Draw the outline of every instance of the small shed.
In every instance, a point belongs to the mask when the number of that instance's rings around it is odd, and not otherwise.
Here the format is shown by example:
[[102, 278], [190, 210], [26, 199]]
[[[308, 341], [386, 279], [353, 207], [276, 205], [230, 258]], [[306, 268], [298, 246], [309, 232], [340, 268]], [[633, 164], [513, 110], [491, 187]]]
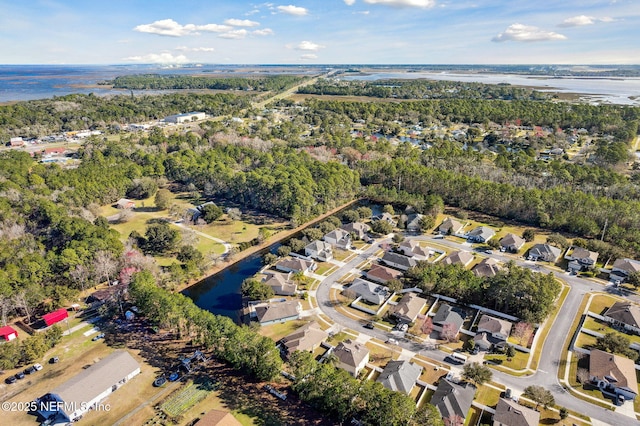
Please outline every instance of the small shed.
[[17, 338], [18, 334], [18, 333], [13, 327], [9, 326], [2, 326], [4, 327], [0, 327], [0, 339], [4, 339], [6, 341], [11, 341]]
[[43, 315], [43, 320], [44, 320], [47, 327], [57, 323], [63, 320], [64, 319], [68, 318], [68, 313], [66, 309], [64, 307], [53, 312]]

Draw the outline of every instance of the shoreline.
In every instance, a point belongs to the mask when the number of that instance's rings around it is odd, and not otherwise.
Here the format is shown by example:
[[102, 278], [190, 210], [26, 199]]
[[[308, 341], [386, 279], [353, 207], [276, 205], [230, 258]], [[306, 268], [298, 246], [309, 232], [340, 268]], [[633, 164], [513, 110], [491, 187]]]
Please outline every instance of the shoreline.
[[363, 198], [358, 198], [326, 212], [319, 216], [295, 228], [282, 231], [271, 236], [259, 244], [251, 247], [241, 252], [237, 253], [231, 261], [224, 261], [210, 268], [199, 278], [190, 280], [176, 287], [172, 292], [179, 293], [214, 275], [223, 271], [223, 270], [272, 245], [286, 239], [308, 227], [313, 225], [342, 210], [361, 201]]

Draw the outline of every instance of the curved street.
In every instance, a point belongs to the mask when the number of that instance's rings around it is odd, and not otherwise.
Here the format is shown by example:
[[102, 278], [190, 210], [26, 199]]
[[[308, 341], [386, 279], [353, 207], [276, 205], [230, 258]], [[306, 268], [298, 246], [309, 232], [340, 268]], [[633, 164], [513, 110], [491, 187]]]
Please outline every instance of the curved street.
[[[558, 379], [558, 373], [561, 356], [565, 348], [565, 340], [569, 337], [570, 329], [584, 296], [591, 291], [603, 290], [601, 284], [575, 276], [564, 274], [559, 277], [569, 285], [570, 290], [545, 340], [537, 344], [543, 344], [537, 371], [529, 376], [513, 376], [493, 369], [494, 380], [520, 393], [529, 385], [540, 385], [552, 392], [557, 404], [590, 417], [595, 420], [605, 424], [617, 424], [621, 425], [640, 424], [636, 419], [598, 406], [573, 396], [563, 388]], [[330, 290], [337, 280], [347, 274], [379, 250], [381, 244], [390, 243], [390, 238], [376, 242], [371, 246], [322, 280], [316, 291], [317, 307], [336, 324], [385, 341], [393, 336], [403, 349], [420, 354], [437, 361], [443, 361], [448, 354], [439, 350], [429, 350], [422, 344], [404, 339], [399, 339], [391, 333], [377, 329], [365, 329], [362, 322], [346, 317], [337, 311], [330, 296]], [[485, 256], [504, 262], [513, 261], [520, 266], [530, 268], [542, 273], [553, 273], [557, 275], [559, 270], [497, 253]], [[413, 238], [458, 250], [470, 250], [469, 246], [444, 239], [438, 239], [422, 235]], [[638, 297], [634, 295], [626, 297], [637, 301]]]

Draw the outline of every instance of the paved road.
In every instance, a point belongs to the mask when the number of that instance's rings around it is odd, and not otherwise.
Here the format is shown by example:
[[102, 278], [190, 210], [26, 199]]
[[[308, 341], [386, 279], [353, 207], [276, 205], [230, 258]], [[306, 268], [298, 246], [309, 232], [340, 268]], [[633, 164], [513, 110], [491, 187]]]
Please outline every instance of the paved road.
[[[569, 334], [571, 326], [585, 294], [594, 290], [602, 291], [604, 289], [601, 284], [589, 280], [558, 272], [558, 270], [499, 253], [495, 253], [490, 256], [505, 263], [513, 259], [518, 265], [543, 273], [553, 272], [569, 284], [570, 290], [561, 309], [554, 322], [551, 330], [544, 342], [537, 370], [532, 376], [518, 377], [494, 370], [494, 380], [519, 392], [529, 385], [540, 385], [551, 391], [558, 405], [563, 406], [607, 424], [628, 425], [640, 423], [623, 414], [612, 412], [575, 397], [568, 393], [558, 381], [559, 360], [565, 348], [565, 340]], [[333, 303], [330, 298], [330, 288], [336, 281], [379, 250], [380, 244], [390, 242], [388, 239], [376, 243], [323, 280], [316, 292], [317, 305], [331, 320], [340, 325], [383, 340], [393, 337], [399, 340], [399, 345], [405, 349], [424, 355], [434, 360], [443, 361], [447, 354], [438, 350], [427, 350], [424, 345], [404, 339], [399, 339], [391, 333], [376, 329], [372, 330], [365, 329], [362, 322], [344, 316], [336, 311]], [[467, 245], [420, 235], [418, 239], [454, 249], [471, 249]], [[638, 300], [637, 295], [627, 297]]]

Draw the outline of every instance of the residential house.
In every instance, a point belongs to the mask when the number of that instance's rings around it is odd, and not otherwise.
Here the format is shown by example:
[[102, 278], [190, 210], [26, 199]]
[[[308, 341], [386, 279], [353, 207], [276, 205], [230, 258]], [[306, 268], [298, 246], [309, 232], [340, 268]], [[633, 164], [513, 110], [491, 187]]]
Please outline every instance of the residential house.
[[410, 323], [414, 322], [422, 310], [425, 306], [427, 302], [424, 298], [419, 297], [417, 293], [411, 292], [406, 292], [395, 306], [391, 306], [389, 310], [390, 315], [396, 318], [399, 322]]
[[347, 250], [351, 248], [351, 235], [348, 231], [338, 228], [326, 234], [323, 238], [325, 242], [334, 246], [342, 249]]
[[350, 286], [349, 291], [353, 292], [357, 297], [361, 297], [361, 299], [375, 305], [381, 305], [390, 295], [389, 289], [377, 283], [367, 281], [357, 277]]
[[354, 222], [342, 226], [341, 229], [342, 229], [350, 233], [355, 239], [360, 240], [365, 240], [363, 241], [369, 240], [368, 233], [371, 229], [370, 226], [361, 222]]
[[275, 295], [290, 296], [295, 295], [297, 291], [297, 285], [295, 281], [291, 280], [291, 271], [287, 274], [280, 273], [276, 272], [266, 272], [264, 280], [263, 278], [263, 283], [267, 285], [273, 289]]
[[409, 394], [422, 373], [424, 367], [408, 361], [389, 361], [376, 381], [380, 383], [389, 390]]
[[488, 278], [496, 276], [501, 269], [500, 265], [498, 261], [492, 258], [484, 258], [483, 260], [473, 267], [472, 271], [476, 276], [480, 277], [484, 277]]
[[116, 203], [116, 208], [121, 209], [131, 209], [135, 208], [135, 202], [131, 200], [123, 198], [120, 198]]
[[521, 405], [511, 399], [500, 398], [495, 410], [493, 417], [493, 426], [538, 426], [540, 421], [540, 413], [537, 411]]
[[385, 212], [380, 215], [375, 216], [373, 219], [376, 220], [385, 221], [392, 225], [394, 227], [398, 224], [390, 213]]
[[401, 271], [376, 264], [373, 264], [370, 269], [366, 272], [365, 276], [368, 280], [383, 284], [386, 284], [388, 281], [401, 278], [403, 274]]
[[317, 268], [317, 264], [313, 261], [309, 261], [298, 258], [286, 258], [280, 260], [275, 264], [275, 268], [280, 271], [285, 272], [291, 272], [296, 273], [301, 272], [305, 274], [313, 272]]
[[490, 338], [490, 334], [486, 332], [478, 333], [473, 337], [474, 343], [474, 347], [482, 350], [487, 351], [491, 349], [494, 343]]
[[633, 333], [640, 335], [640, 306], [633, 303], [621, 301], [623, 302], [617, 302], [606, 311], [603, 316], [609, 322], [619, 326], [623, 326], [627, 330]]
[[369, 360], [369, 349], [364, 345], [347, 339], [336, 346], [333, 352], [337, 360], [337, 367], [343, 369], [351, 374], [352, 376], [357, 377], [360, 372], [366, 365]]
[[640, 261], [626, 258], [622, 259], [617, 259], [614, 263], [610, 275], [610, 279], [614, 281], [618, 281], [622, 282], [626, 280], [630, 274], [640, 271]]
[[512, 323], [508, 321], [500, 319], [484, 314], [480, 318], [477, 329], [478, 333], [486, 332], [490, 334], [493, 338], [500, 340], [506, 341], [510, 334], [512, 327]]
[[621, 395], [625, 400], [634, 400], [638, 394], [638, 385], [634, 361], [628, 358], [596, 349], [590, 350], [589, 371], [590, 380], [604, 393], [619, 396]]
[[299, 328], [288, 335], [281, 339], [280, 344], [287, 357], [296, 351], [307, 351], [312, 352], [319, 347], [324, 340], [328, 338], [328, 333], [320, 328], [319, 324], [315, 321], [312, 321]]
[[445, 379], [441, 379], [436, 390], [431, 399], [430, 403], [436, 407], [443, 419], [450, 419], [456, 416], [465, 419], [474, 399], [476, 388], [468, 383], [458, 384], [449, 381]]
[[581, 270], [590, 269], [594, 267], [598, 258], [599, 254], [598, 252], [594, 252], [581, 247], [573, 247], [573, 246], [568, 249], [566, 255], [565, 253], [564, 259], [569, 260], [568, 270], [577, 272]]
[[14, 147], [21, 147], [26, 145], [26, 143], [23, 139], [22, 137], [13, 137], [11, 138], [10, 139], [9, 146]]
[[495, 236], [496, 232], [492, 229], [488, 227], [484, 226], [480, 226], [475, 228], [466, 234], [468, 240], [473, 242], [480, 243], [485, 243]]
[[330, 244], [326, 242], [320, 240], [316, 240], [305, 246], [305, 255], [309, 257], [313, 258], [319, 261], [330, 261], [333, 257], [332, 248]]
[[503, 237], [499, 242], [501, 247], [502, 247], [503, 251], [507, 251], [509, 252], [516, 253], [523, 247], [526, 242], [524, 239], [512, 233], [509, 233]]
[[562, 251], [558, 248], [547, 244], [536, 244], [529, 250], [528, 257], [529, 260], [538, 261], [540, 260], [550, 262], [556, 262]]
[[410, 214], [407, 218], [406, 226], [406, 230], [409, 232], [416, 233], [421, 233], [423, 229], [422, 228], [422, 220], [424, 216], [425, 215], [419, 214]]
[[263, 326], [295, 320], [300, 318], [300, 314], [302, 310], [301, 304], [296, 300], [289, 300], [291, 301], [258, 304], [254, 306], [255, 315], [261, 326]]
[[389, 266], [405, 271], [417, 265], [417, 261], [415, 259], [405, 256], [401, 254], [390, 252], [386, 252], [381, 259], [382, 262]]
[[439, 308], [432, 320], [433, 324], [441, 329], [447, 324], [451, 324], [452, 330], [457, 334], [460, 330], [463, 324], [466, 315], [458, 310], [454, 308], [446, 303], [442, 303]]
[[212, 409], [195, 423], [194, 426], [240, 426], [242, 425], [230, 412], [216, 409]]
[[467, 251], [461, 250], [463, 251], [456, 251], [451, 253], [440, 261], [446, 265], [453, 264], [458, 264], [466, 267], [472, 262], [474, 258], [472, 253]]
[[8, 341], [12, 341], [18, 337], [18, 333], [13, 327], [9, 326], [2, 326], [4, 327], [0, 327], [0, 340]]
[[445, 219], [439, 227], [438, 230], [440, 234], [451, 235], [461, 234], [465, 225], [454, 219], [449, 217]]
[[416, 260], [427, 260], [434, 252], [427, 247], [423, 247], [415, 240], [406, 240], [400, 244], [399, 249], [403, 254]]

